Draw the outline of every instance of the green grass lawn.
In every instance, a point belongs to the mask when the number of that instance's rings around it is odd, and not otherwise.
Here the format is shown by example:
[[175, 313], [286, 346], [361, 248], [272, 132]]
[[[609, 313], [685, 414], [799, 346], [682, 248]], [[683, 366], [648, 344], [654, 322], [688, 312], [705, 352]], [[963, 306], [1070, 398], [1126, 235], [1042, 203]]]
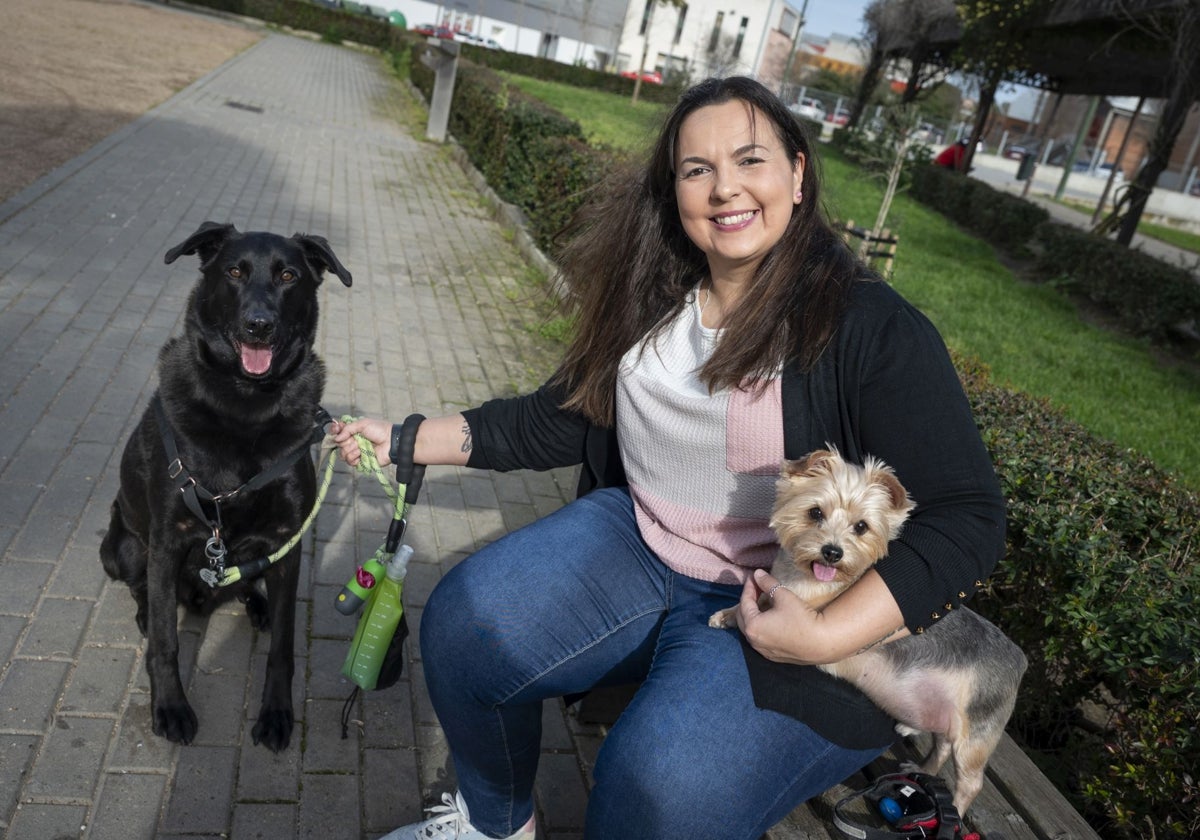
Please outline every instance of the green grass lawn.
[[[1148, 344], [1090, 324], [1054, 288], [1023, 282], [1001, 263], [991, 246], [957, 228], [942, 216], [901, 194], [893, 205], [887, 225], [900, 236], [893, 278], [894, 286], [931, 318], [951, 348], [986, 362], [998, 384], [1047, 399], [1094, 433], [1144, 454], [1194, 488], [1200, 488], [1200, 369], [1166, 362]], [[644, 148], [662, 106], [631, 109], [628, 98], [521, 79], [520, 86], [579, 121], [586, 135], [623, 148]], [[825, 182], [824, 201], [832, 218], [870, 225], [875, 219], [885, 185], [823, 146], [819, 152]]]
[[579, 122], [589, 143], [633, 151], [647, 149], [654, 138], [664, 111], [662, 105], [643, 101], [633, 104], [630, 98], [605, 92], [579, 88], [505, 72], [501, 74], [506, 80], [524, 92], [550, 105], [567, 117]]

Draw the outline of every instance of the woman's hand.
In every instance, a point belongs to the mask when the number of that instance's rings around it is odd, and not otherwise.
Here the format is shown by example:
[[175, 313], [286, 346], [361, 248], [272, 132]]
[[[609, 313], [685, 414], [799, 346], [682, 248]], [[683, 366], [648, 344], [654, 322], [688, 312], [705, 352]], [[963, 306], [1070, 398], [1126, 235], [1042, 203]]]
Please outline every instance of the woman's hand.
[[355, 435], [361, 435], [371, 442], [380, 466], [386, 466], [391, 463], [389, 455], [392, 425], [389, 421], [367, 418], [361, 418], [348, 424], [335, 420], [331, 427], [334, 443], [338, 446], [340, 457], [351, 466], [358, 466], [362, 456], [359, 445]]
[[[907, 636], [900, 609], [878, 573], [871, 569], [834, 600], [818, 611], [810, 607], [796, 595], [782, 586], [776, 587], [779, 581], [761, 568], [747, 578], [736, 611], [737, 624], [750, 645], [767, 659], [782, 663], [815, 665], [837, 662], [880, 643]], [[758, 604], [760, 596], [771, 592], [769, 609], [761, 611]]]
[[[780, 582], [764, 570], [759, 569], [746, 579], [736, 613], [737, 624], [750, 645], [767, 659], [776, 662], [795, 664], [817, 664], [825, 660], [820, 657], [819, 644], [814, 644], [820, 637], [822, 616], [789, 590], [776, 584]], [[770, 592], [770, 608], [764, 611], [759, 608], [760, 596]]]

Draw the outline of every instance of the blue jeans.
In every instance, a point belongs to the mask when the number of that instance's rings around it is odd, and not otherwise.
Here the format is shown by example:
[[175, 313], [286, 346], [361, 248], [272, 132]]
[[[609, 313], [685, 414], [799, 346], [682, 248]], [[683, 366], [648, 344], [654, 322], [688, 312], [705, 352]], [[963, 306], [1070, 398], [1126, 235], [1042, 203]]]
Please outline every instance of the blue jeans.
[[847, 750], [829, 742], [797, 720], [754, 706], [737, 632], [707, 627], [709, 614], [736, 603], [741, 587], [700, 582], [670, 571], [642, 541], [627, 490], [597, 490], [550, 515], [491, 544], [452, 569], [434, 589], [421, 619], [421, 652], [430, 695], [451, 751], [460, 788], [476, 829], [499, 838], [515, 832], [533, 813], [532, 791], [539, 755], [543, 700], [611, 684], [642, 680], [641, 688], [609, 733], [598, 755], [584, 833], [588, 840], [631, 838], [755, 839], [802, 802], [838, 783], [876, 757], [881, 750]]

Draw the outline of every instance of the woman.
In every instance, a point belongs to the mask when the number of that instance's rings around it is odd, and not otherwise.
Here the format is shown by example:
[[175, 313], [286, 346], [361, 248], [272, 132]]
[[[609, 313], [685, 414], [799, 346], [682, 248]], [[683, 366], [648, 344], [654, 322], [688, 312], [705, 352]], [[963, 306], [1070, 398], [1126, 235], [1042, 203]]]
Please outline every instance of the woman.
[[[807, 666], [837, 660], [906, 629], [918, 633], [945, 607], [968, 598], [997, 562], [1003, 547], [1004, 508], [996, 479], [942, 341], [926, 319], [854, 259], [822, 216], [811, 144], [777, 97], [750, 79], [706, 80], [682, 95], [639, 177], [620, 181], [583, 209], [560, 261], [564, 296], [575, 309], [577, 332], [556, 375], [535, 393], [420, 423], [411, 455], [416, 462], [506, 470], [581, 465], [579, 497], [558, 511], [491, 544], [456, 567], [435, 587], [422, 617], [421, 648], [428, 689], [454, 758], [460, 792], [435, 819], [387, 835], [412, 839], [458, 829], [460, 837], [534, 837], [532, 788], [538, 755], [542, 700], [634, 680], [641, 686], [598, 752], [585, 829], [587, 838], [756, 838], [800, 803], [848, 777], [893, 741], [892, 722], [854, 689]], [[885, 560], [819, 613], [783, 589], [763, 613], [756, 600], [776, 582], [766, 572], [778, 547], [767, 522], [781, 461], [830, 444], [854, 462], [871, 453], [890, 463], [919, 505]], [[403, 456], [393, 424], [366, 418], [341, 428], [336, 439], [351, 464], [359, 460], [355, 432], [371, 440], [384, 464]], [[710, 629], [708, 615], [736, 604], [739, 631]]]

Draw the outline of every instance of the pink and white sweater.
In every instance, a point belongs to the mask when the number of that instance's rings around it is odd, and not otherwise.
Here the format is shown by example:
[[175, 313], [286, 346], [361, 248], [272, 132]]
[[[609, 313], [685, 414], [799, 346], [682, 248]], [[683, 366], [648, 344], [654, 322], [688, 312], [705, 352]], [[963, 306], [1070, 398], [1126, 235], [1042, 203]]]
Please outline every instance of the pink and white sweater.
[[647, 543], [670, 569], [695, 579], [740, 585], [751, 569], [770, 566], [779, 546], [768, 522], [775, 496], [775, 484], [784, 455], [780, 379], [775, 376], [764, 389], [720, 391], [711, 395], [696, 375], [714, 350], [721, 331], [703, 326], [695, 291], [688, 303], [657, 339], [635, 347], [623, 358], [617, 378], [616, 425], [619, 444], [640, 530]]

